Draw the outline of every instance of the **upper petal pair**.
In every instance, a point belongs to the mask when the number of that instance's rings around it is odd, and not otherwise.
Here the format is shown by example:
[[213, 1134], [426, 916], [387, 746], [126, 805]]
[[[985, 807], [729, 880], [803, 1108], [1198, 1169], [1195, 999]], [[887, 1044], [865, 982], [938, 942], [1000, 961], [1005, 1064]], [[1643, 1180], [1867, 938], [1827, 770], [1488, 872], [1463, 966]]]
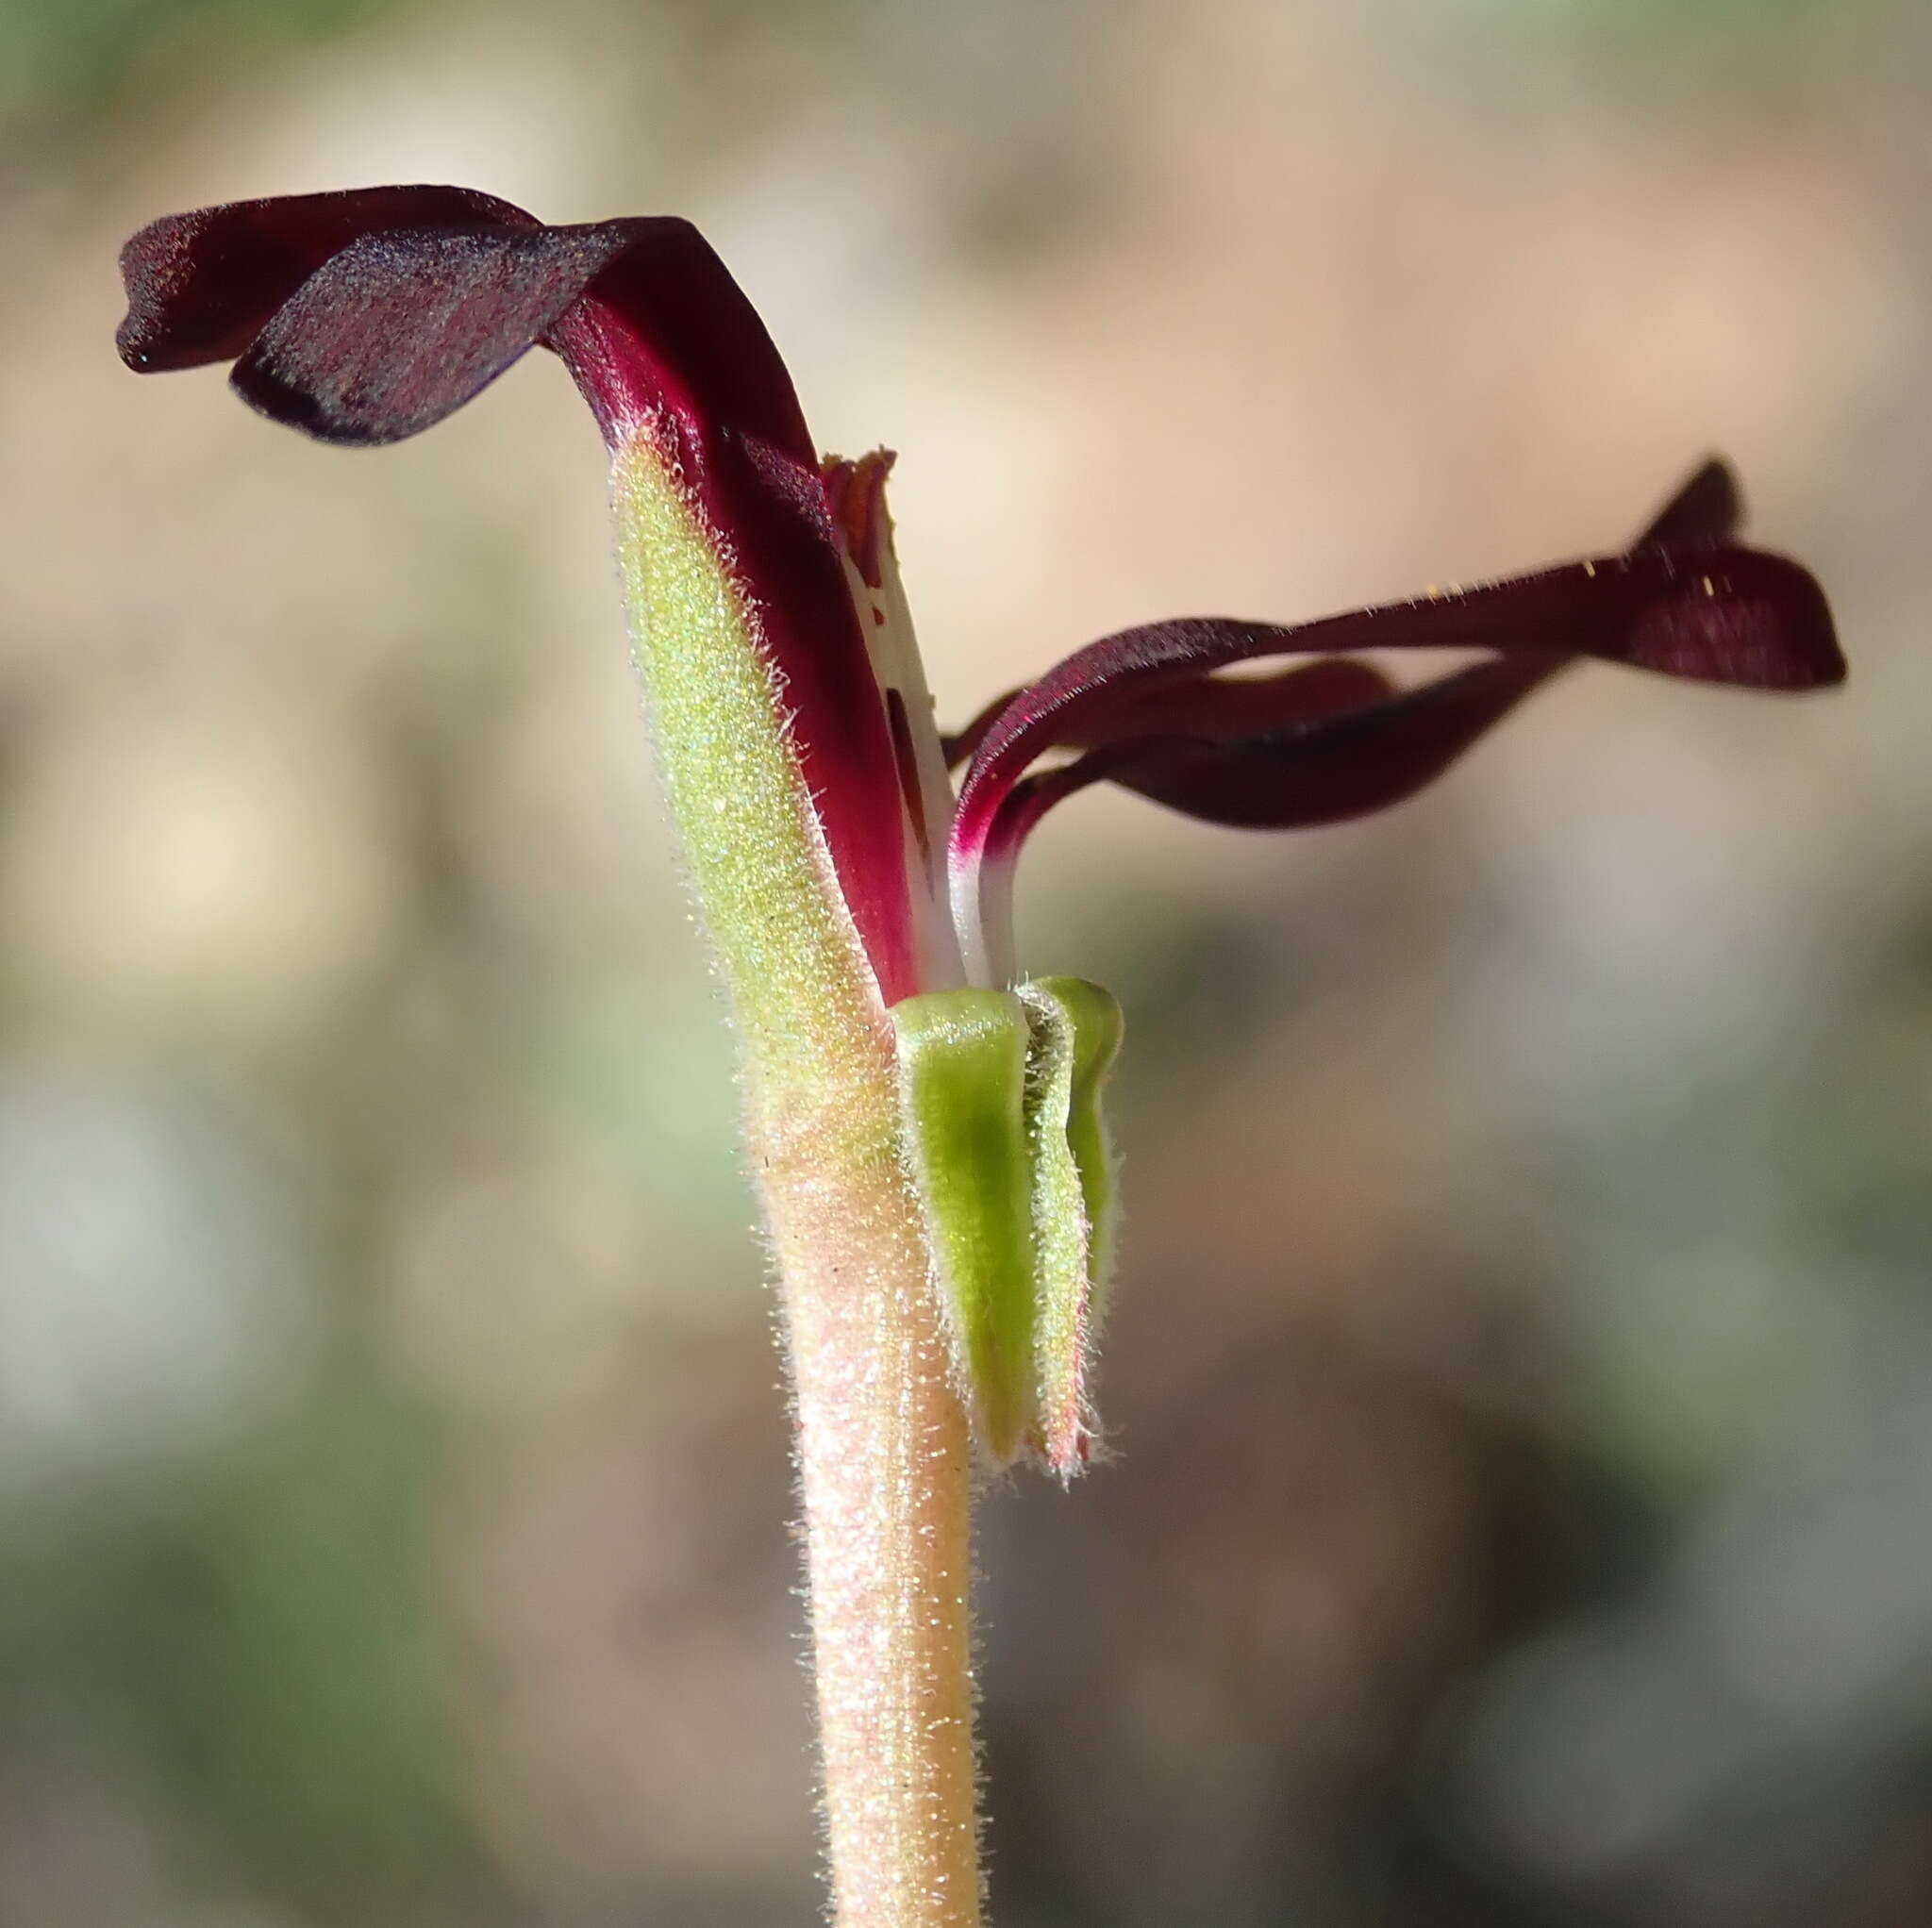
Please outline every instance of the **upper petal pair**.
[[130, 307], [117, 341], [129, 366], [154, 371], [233, 358], [233, 385], [262, 413], [330, 442], [375, 445], [415, 434], [459, 407], [535, 344], [554, 348], [567, 363], [614, 451], [645, 440], [675, 477], [728, 574], [772, 671], [830, 860], [886, 996], [913, 989], [902, 797], [889, 725], [847, 584], [812, 442], [788, 373], [759, 318], [708, 244], [687, 221], [663, 216], [551, 227], [509, 204], [468, 190], [424, 186], [280, 197], [166, 217], [139, 232], [122, 252]]

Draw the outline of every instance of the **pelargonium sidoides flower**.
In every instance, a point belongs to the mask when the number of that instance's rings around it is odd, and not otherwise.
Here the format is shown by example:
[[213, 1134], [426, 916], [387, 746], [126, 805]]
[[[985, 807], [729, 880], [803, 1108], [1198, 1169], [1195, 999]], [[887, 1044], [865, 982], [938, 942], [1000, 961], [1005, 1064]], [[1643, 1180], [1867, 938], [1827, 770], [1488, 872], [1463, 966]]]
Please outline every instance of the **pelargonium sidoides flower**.
[[[235, 204], [157, 221], [127, 243], [123, 357], [142, 371], [232, 359], [235, 387], [261, 412], [327, 441], [379, 444], [414, 434], [462, 405], [534, 344], [556, 350], [588, 399], [612, 453], [627, 576], [673, 801], [699, 896], [748, 1037], [752, 1073], [813, 1099], [806, 1067], [867, 1022], [897, 1051], [903, 1087], [902, 1154], [924, 1200], [964, 1394], [996, 1459], [1033, 1448], [1064, 1475], [1087, 1452], [1086, 1369], [1110, 1190], [1096, 1104], [1119, 1029], [1104, 995], [1066, 979], [1014, 989], [1009, 903], [1013, 858], [1048, 806], [1099, 779], [1217, 823], [1287, 828], [1359, 816], [1407, 797], [1558, 669], [1586, 656], [1702, 681], [1788, 690], [1836, 683], [1844, 673], [1823, 593], [1799, 565], [1734, 542], [1740, 502], [1726, 469], [1707, 464], [1622, 554], [1288, 628], [1218, 618], [1163, 622], [1098, 641], [989, 707], [956, 740], [938, 737], [897, 576], [882, 492], [889, 457], [820, 464], [788, 374], [759, 319], [712, 251], [685, 221], [653, 217], [553, 228], [494, 197], [449, 188], [406, 186]], [[1485, 660], [1404, 690], [1353, 652], [1487, 649]], [[1262, 676], [1224, 676], [1230, 666], [1278, 657], [1310, 659]]]

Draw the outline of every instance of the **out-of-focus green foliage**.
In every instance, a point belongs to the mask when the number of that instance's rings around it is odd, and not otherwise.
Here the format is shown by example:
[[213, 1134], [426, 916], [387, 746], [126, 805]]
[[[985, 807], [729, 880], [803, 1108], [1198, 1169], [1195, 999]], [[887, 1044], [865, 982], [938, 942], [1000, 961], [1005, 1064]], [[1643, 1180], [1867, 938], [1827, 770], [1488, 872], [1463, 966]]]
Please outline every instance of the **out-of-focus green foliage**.
[[1499, 56], [1521, 62], [1581, 66], [1604, 79], [1702, 92], [1714, 111], [1741, 88], [1774, 80], [1854, 43], [1867, 31], [1906, 16], [1912, 0], [1394, 0], [1428, 42], [1459, 62], [1480, 64]]
[[87, 125], [142, 91], [181, 85], [203, 49], [247, 50], [263, 58], [346, 40], [360, 29], [412, 9], [421, 0], [0, 0], [0, 113], [35, 121], [66, 115]]
[[325, 1920], [360, 1922], [416, 1920], [405, 1904], [449, 1898], [473, 1850], [458, 1722], [450, 1692], [450, 1632], [430, 1580], [440, 1526], [429, 1507], [437, 1430], [416, 1396], [345, 1358], [317, 1370], [300, 1400], [216, 1453], [178, 1465], [158, 1481], [102, 1484], [32, 1518], [11, 1520], [0, 1543], [0, 1753], [9, 1776], [31, 1775], [85, 1744], [111, 1774], [176, 1816], [206, 1881], [239, 1893], [303, 1893]]
[[1868, 960], [1854, 1022], [1822, 1035], [1751, 1024], [1698, 1040], [1666, 1063], [1641, 1060], [1560, 1123], [1538, 1147], [1543, 1199], [1576, 1281], [1571, 1309], [1583, 1330], [1604, 1439], [1665, 1504], [1690, 1505], [1816, 1434], [1887, 1345], [1891, 1327], [1913, 1331], [1923, 1318], [1932, 1242], [1932, 978], [1922, 945], [1908, 937]]

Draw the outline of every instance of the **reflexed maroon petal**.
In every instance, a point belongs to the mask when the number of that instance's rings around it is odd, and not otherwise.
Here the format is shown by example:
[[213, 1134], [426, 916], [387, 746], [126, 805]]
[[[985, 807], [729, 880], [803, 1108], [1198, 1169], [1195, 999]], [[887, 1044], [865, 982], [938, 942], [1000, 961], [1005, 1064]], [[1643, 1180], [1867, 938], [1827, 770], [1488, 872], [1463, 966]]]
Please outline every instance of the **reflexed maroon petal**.
[[534, 218], [506, 202], [474, 191], [440, 186], [401, 186], [239, 202], [161, 218], [146, 225], [125, 244], [119, 258], [130, 307], [115, 339], [127, 365], [142, 372], [172, 370], [234, 358], [242, 352], [278, 307], [329, 258], [366, 234], [410, 228], [491, 224], [534, 226]]
[[[1191, 739], [1216, 735], [1228, 741], [1144, 745], [1138, 754], [1089, 756], [1043, 782], [1055, 794], [1030, 798], [1026, 821], [1036, 821], [1050, 800], [1103, 777], [1189, 815], [1234, 827], [1297, 828], [1353, 818], [1393, 806], [1427, 785], [1534, 690], [1573, 659], [1519, 655], [1474, 666], [1398, 695], [1387, 685], [1351, 702], [1338, 685], [1333, 702], [1281, 720], [1305, 725], [1284, 731], [1257, 713], [1244, 726], [1238, 702], [1217, 720], [1198, 716], [1180, 725]], [[1728, 465], [1713, 458], [1696, 472], [1639, 538], [1639, 543], [1709, 543], [1728, 538], [1742, 517], [1740, 494]], [[1374, 674], [1352, 658], [1335, 658], [1289, 673], [1291, 678], [1349, 669]], [[1238, 699], [1248, 686], [1221, 676], [1214, 687]], [[1111, 721], [1119, 738], [1130, 734], [1124, 711]], [[1002, 810], [996, 839], [1008, 829], [1008, 811]]]
[[591, 280], [628, 242], [621, 223], [587, 227], [404, 229], [363, 236], [331, 257], [270, 318], [232, 372], [235, 388], [259, 411], [328, 442], [383, 444], [419, 433], [467, 402], [553, 328]]
[[[1320, 727], [1278, 731], [1258, 716], [1243, 730], [1238, 707], [1227, 714], [1224, 746], [1193, 743], [1151, 747], [1087, 774], [1087, 782], [1105, 778], [1196, 818], [1238, 827], [1294, 828], [1344, 820], [1389, 807], [1426, 786], [1526, 696], [1572, 659], [1518, 656], [1471, 668], [1397, 696], [1385, 687], [1358, 707], [1337, 700], [1332, 720]], [[1639, 543], [1716, 543], [1734, 533], [1743, 514], [1740, 494], [1728, 464], [1713, 458], [1694, 473], [1638, 539]], [[1053, 783], [1058, 794], [1076, 789], [1084, 758]], [[1366, 667], [1341, 657], [1290, 674]], [[1243, 686], [1220, 677], [1218, 687], [1238, 693]], [[1187, 726], [1189, 736], [1209, 735], [1195, 723]], [[1036, 820], [1048, 800], [1036, 800], [1030, 815]]]
[[1075, 653], [1013, 701], [989, 727], [966, 772], [953, 841], [963, 856], [982, 846], [1001, 801], [1035, 758], [1055, 746], [1080, 743], [1128, 686], [1176, 680], [1245, 659], [1272, 655], [1394, 648], [1478, 647], [1551, 658], [1588, 655], [1695, 679], [1774, 689], [1816, 688], [1841, 680], [1843, 668], [1822, 591], [1805, 571], [1786, 559], [1726, 544], [1685, 549], [1642, 546], [1624, 556], [1565, 566], [1481, 587], [1333, 617], [1292, 628], [1213, 619], [1184, 620], [1124, 632]]

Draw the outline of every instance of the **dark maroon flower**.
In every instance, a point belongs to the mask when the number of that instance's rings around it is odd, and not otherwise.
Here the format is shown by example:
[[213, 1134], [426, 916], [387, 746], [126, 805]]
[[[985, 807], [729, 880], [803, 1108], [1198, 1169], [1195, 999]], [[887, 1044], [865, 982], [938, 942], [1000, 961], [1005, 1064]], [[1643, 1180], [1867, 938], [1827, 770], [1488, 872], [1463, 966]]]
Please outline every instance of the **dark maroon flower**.
[[[1792, 690], [1843, 675], [1823, 595], [1802, 568], [1734, 543], [1738, 495], [1722, 465], [1704, 468], [1624, 554], [1289, 628], [1221, 618], [1168, 621], [1097, 641], [989, 709], [948, 748], [937, 731], [899, 580], [883, 491], [889, 456], [820, 463], [785, 368], [752, 307], [701, 237], [684, 221], [652, 217], [554, 227], [486, 194], [412, 186], [242, 203], [158, 220], [127, 243], [122, 355], [138, 371], [232, 360], [234, 386], [256, 409], [328, 442], [378, 445], [433, 425], [539, 344], [563, 358], [610, 449], [620, 565], [686, 872], [740, 1027], [746, 1141], [781, 1286], [808, 1547], [835, 1919], [910, 1924], [979, 1919], [970, 1654], [972, 1438], [998, 1463], [1031, 1454], [1066, 1480], [1091, 1456], [1091, 1358], [1105, 1309], [1115, 1183], [1102, 1093], [1122, 1037], [1120, 1007], [1100, 987], [1065, 977], [1010, 986], [1010, 871], [1024, 836], [1055, 802], [1102, 779], [1209, 822], [1272, 827], [1310, 825], [1385, 807], [1424, 785], [1541, 683], [1583, 656], [1701, 680]], [[1485, 657], [1407, 690], [1357, 654], [1446, 647]]]
[[[1054, 803], [1101, 779], [1211, 823], [1271, 828], [1305, 827], [1381, 809], [1419, 789], [1543, 681], [1586, 656], [1690, 679], [1788, 691], [1837, 683], [1844, 673], [1823, 592], [1798, 564], [1735, 543], [1740, 500], [1726, 467], [1701, 469], [1626, 552], [1287, 628], [1222, 618], [1172, 620], [1105, 638], [991, 707], [947, 748], [965, 768], [954, 801], [900, 594], [882, 497], [887, 457], [821, 466], [785, 369], [757, 315], [704, 240], [683, 220], [646, 217], [554, 228], [494, 198], [462, 190], [413, 186], [236, 204], [155, 222], [123, 251], [130, 308], [118, 339], [130, 366], [153, 371], [232, 358], [234, 386], [260, 411], [327, 441], [377, 444], [419, 432], [468, 400], [534, 344], [555, 349], [569, 366], [614, 452], [647, 440], [713, 541], [770, 665], [825, 849], [886, 1003], [945, 983], [1005, 981], [1009, 869], [1025, 835]], [[1491, 651], [1489, 658], [1406, 690], [1352, 652], [1441, 648]], [[1273, 657], [1314, 658], [1264, 676], [1225, 676], [1230, 667]]]

